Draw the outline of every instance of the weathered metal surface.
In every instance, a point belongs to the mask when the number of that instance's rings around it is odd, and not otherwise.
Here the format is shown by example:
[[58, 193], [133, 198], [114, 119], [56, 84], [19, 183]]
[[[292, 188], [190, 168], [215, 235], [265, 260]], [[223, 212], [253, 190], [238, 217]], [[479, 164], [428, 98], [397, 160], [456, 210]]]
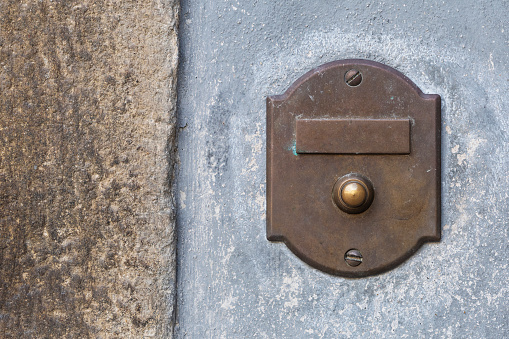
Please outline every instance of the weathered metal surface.
[[[332, 274], [350, 277], [361, 277], [380, 273], [396, 266], [410, 256], [426, 241], [440, 241], [440, 96], [424, 94], [407, 78], [397, 71], [379, 63], [363, 60], [343, 60], [325, 64], [309, 72], [296, 81], [283, 95], [268, 97], [267, 102], [267, 239], [283, 242], [299, 257], [312, 266]], [[338, 179], [350, 173], [357, 173], [368, 178], [373, 184], [376, 196], [371, 205], [358, 211], [346, 213], [333, 202], [332, 190]], [[362, 253], [362, 265], [350, 266], [342, 257], [353, 247]], [[362, 75], [362, 82], [353, 86], [345, 80], [351, 68]], [[409, 121], [412, 122], [410, 137], [411, 150], [409, 154], [374, 155], [365, 153], [408, 153]], [[358, 154], [306, 154], [302, 150], [323, 153], [364, 153]], [[339, 139], [328, 141], [334, 137], [336, 131]], [[389, 132], [392, 128], [395, 132], [392, 138]], [[354, 151], [345, 150], [350, 145]]]
[[410, 153], [410, 119], [296, 119], [296, 153], [321, 153], [344, 154], [406, 154]]

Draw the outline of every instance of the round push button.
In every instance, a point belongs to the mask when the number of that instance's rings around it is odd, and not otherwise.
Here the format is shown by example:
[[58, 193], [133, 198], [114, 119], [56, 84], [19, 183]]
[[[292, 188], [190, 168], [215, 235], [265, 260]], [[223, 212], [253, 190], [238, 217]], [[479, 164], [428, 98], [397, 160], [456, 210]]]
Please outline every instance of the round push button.
[[361, 206], [365, 202], [367, 194], [366, 189], [360, 184], [356, 182], [348, 182], [342, 187], [341, 197], [344, 203], [348, 206], [353, 208]]
[[336, 205], [343, 211], [347, 213], [356, 214], [363, 212], [368, 209], [372, 202], [374, 197], [374, 191], [373, 186], [367, 178], [359, 174], [349, 174], [338, 179], [333, 188], [333, 199]]

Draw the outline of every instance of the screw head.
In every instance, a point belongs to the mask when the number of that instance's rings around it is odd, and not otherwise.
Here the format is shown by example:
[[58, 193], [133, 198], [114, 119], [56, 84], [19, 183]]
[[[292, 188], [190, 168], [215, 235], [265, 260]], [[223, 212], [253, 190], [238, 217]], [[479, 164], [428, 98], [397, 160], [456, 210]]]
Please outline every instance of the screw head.
[[344, 259], [347, 264], [352, 267], [354, 267], [359, 266], [362, 262], [363, 258], [362, 255], [359, 250], [355, 249], [349, 249], [345, 254]]
[[345, 81], [349, 86], [354, 87], [359, 86], [362, 81], [362, 75], [359, 71], [355, 69], [351, 69], [345, 73]]

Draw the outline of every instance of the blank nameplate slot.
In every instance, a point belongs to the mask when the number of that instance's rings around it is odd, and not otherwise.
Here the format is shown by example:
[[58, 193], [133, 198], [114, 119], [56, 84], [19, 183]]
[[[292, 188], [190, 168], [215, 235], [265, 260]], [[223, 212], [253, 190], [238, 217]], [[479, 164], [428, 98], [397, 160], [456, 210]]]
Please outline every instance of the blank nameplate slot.
[[298, 119], [296, 122], [296, 152], [301, 154], [309, 153], [342, 154], [410, 154], [410, 119]]

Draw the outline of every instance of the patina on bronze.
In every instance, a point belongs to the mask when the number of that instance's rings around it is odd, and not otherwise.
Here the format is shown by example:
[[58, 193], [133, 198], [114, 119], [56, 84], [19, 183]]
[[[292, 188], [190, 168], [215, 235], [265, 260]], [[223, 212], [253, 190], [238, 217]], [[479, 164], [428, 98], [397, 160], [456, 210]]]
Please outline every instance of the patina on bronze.
[[267, 98], [267, 239], [274, 241], [283, 241], [300, 258], [312, 266], [328, 273], [348, 277], [362, 277], [381, 273], [395, 267], [414, 253], [426, 242], [440, 240], [440, 96], [423, 94], [412, 82], [398, 71], [379, 63], [363, 60], [343, 60], [325, 64], [309, 72], [296, 81], [284, 94]]

